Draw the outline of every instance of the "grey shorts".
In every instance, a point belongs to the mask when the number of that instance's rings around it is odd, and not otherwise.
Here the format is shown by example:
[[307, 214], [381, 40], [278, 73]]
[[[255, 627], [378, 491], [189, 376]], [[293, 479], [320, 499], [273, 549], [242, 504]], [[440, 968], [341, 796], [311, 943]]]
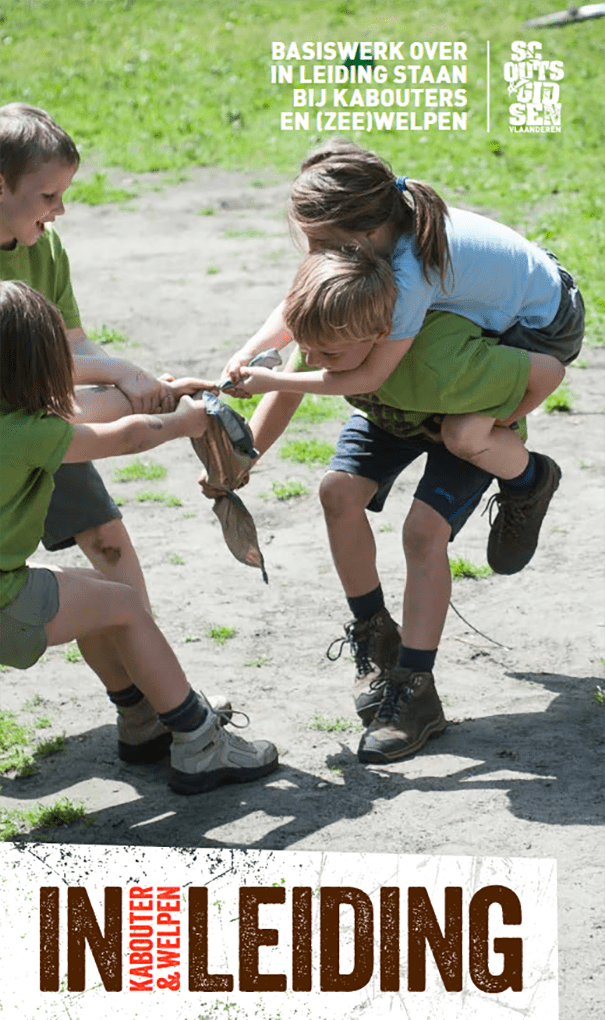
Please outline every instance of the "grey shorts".
[[107, 491], [100, 475], [91, 462], [72, 464], [62, 464], [54, 475], [55, 486], [51, 499], [45, 522], [45, 529], [42, 541], [46, 550], [55, 551], [75, 545], [74, 536], [91, 528], [96, 527], [114, 519], [120, 519], [122, 514]]
[[564, 365], [570, 364], [579, 354], [584, 333], [584, 305], [582, 296], [572, 277], [560, 264], [552, 252], [546, 252], [557, 264], [561, 280], [561, 297], [557, 312], [551, 323], [541, 329], [532, 329], [519, 323], [515, 324], [502, 334], [499, 334], [501, 342], [506, 345], [556, 357]]
[[5, 665], [21, 669], [26, 669], [33, 665], [45, 652], [47, 645], [44, 624], [53, 619], [59, 608], [59, 590], [56, 575], [48, 568], [33, 568], [29, 567], [27, 582], [13, 601], [0, 610], [0, 662]]

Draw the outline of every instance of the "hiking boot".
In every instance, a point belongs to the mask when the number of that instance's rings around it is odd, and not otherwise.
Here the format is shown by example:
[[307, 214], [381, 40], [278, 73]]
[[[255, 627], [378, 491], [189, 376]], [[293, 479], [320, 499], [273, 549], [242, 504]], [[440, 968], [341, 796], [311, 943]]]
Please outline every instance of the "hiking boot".
[[[487, 548], [487, 560], [491, 568], [498, 574], [511, 575], [523, 569], [531, 559], [536, 549], [541, 525], [552, 497], [558, 487], [561, 477], [561, 470], [555, 461], [545, 455], [534, 453], [541, 472], [538, 483], [530, 490], [518, 493], [502, 488], [492, 496], [486, 507], [489, 511], [491, 528]], [[494, 504], [498, 504], [498, 513], [492, 524], [491, 513]]]
[[[348, 643], [354, 657], [356, 670], [354, 696], [356, 710], [364, 726], [369, 726], [381, 701], [383, 684], [376, 683], [382, 671], [396, 665], [401, 641], [399, 629], [384, 606], [368, 620], [360, 621], [351, 621], [345, 625], [345, 637], [337, 639], [331, 643], [326, 653], [328, 658], [334, 661], [340, 657], [344, 644]], [[340, 640], [340, 647], [337, 654], [331, 655], [331, 649]]]
[[248, 782], [266, 775], [278, 766], [278, 753], [274, 745], [267, 741], [248, 742], [236, 734], [225, 729], [216, 713], [210, 711], [203, 724], [192, 732], [172, 732], [173, 741], [170, 749], [171, 763], [169, 785], [175, 792], [186, 795], [207, 792], [223, 784]]
[[358, 750], [358, 757], [361, 762], [385, 764], [406, 758], [422, 748], [430, 737], [443, 731], [447, 726], [440, 700], [435, 689], [433, 674], [429, 672], [418, 672], [408, 668], [396, 667], [383, 674], [383, 697], [373, 721], [362, 736]]
[[[121, 706], [117, 707], [118, 753], [120, 760], [130, 764], [154, 764], [163, 759], [168, 752], [172, 741], [172, 733], [159, 720], [155, 711], [148, 700], [144, 698], [134, 706]], [[217, 695], [209, 702], [214, 712], [218, 714], [222, 725], [229, 721], [233, 713], [231, 702], [225, 696]]]

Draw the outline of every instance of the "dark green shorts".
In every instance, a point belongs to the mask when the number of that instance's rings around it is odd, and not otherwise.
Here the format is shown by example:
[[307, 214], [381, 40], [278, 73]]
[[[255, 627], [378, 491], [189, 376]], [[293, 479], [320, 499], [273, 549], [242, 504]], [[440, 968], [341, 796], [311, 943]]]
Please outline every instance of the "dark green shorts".
[[75, 545], [75, 535], [113, 520], [121, 518], [122, 514], [107, 491], [100, 475], [92, 463], [62, 464], [54, 475], [54, 488], [45, 523], [45, 529], [42, 541], [46, 550], [55, 551]]

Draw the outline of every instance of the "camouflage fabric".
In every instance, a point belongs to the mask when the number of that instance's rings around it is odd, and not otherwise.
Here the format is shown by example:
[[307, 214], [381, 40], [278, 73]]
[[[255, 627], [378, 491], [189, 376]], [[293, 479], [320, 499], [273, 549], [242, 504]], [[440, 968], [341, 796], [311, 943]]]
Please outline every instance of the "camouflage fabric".
[[210, 392], [206, 391], [195, 396], [202, 396], [208, 416], [208, 424], [204, 434], [191, 440], [194, 451], [206, 468], [209, 485], [224, 493], [215, 499], [213, 509], [220, 522], [226, 544], [236, 559], [247, 565], [259, 568], [266, 584], [268, 579], [253, 519], [243, 502], [234, 492], [248, 472], [257, 454], [253, 447], [252, 434], [244, 418]]

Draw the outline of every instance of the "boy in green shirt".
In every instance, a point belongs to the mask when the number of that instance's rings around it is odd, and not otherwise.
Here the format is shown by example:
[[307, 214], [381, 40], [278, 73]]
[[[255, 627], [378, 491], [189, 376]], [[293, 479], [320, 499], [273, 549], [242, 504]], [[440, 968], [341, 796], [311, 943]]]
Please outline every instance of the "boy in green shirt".
[[[344, 427], [320, 491], [333, 559], [354, 618], [344, 629], [356, 661], [355, 703], [365, 727], [358, 752], [360, 761], [386, 763], [410, 756], [446, 726], [432, 671], [450, 600], [451, 578], [447, 549], [510, 454], [513, 464], [524, 456], [525, 421], [519, 420], [556, 386], [559, 366], [552, 358], [497, 344], [497, 339], [485, 338], [476, 324], [447, 312], [429, 311], [411, 349], [375, 393], [355, 394], [347, 384], [361, 367], [390, 343], [380, 339], [393, 311], [388, 264], [360, 251], [311, 254], [302, 266], [285, 303], [285, 323], [299, 345], [282, 375], [244, 366], [239, 390], [268, 392], [251, 419], [256, 448], [263, 454], [287, 425], [305, 392], [324, 380], [358, 410]], [[423, 452], [427, 463], [402, 533], [407, 569], [401, 633], [387, 611], [377, 571], [375, 543], [365, 510], [380, 511], [397, 476]], [[466, 416], [469, 412], [493, 421], [493, 446], [482, 452], [483, 464], [455, 456], [438, 434], [442, 421]], [[536, 547], [540, 524], [559, 479], [560, 471], [550, 458], [537, 454], [545, 482], [539, 486], [531, 548], [512, 549], [527, 562]], [[297, 376], [310, 366], [319, 366], [324, 372]], [[519, 544], [514, 535], [505, 535], [508, 544]]]
[[[46, 296], [62, 314], [73, 358], [75, 383], [114, 386], [123, 396], [121, 414], [168, 412], [175, 409], [176, 399], [169, 385], [125, 360], [109, 357], [85, 336], [72, 288], [67, 254], [51, 224], [64, 213], [63, 198], [79, 165], [79, 155], [71, 138], [42, 110], [18, 102], [0, 108], [0, 280], [21, 280]], [[151, 609], [142, 569], [119, 510], [111, 498], [92, 463], [63, 464], [54, 475], [55, 486], [46, 519], [43, 543], [51, 552], [77, 544], [95, 568], [111, 580], [128, 584], [139, 593], [147, 610]], [[110, 670], [115, 657], [111, 643], [101, 636], [93, 640], [100, 673]], [[124, 719], [120, 723], [120, 742], [140, 742], [135, 717], [127, 734]], [[115, 415], [113, 404], [109, 417]], [[107, 420], [102, 416], [91, 420]]]

